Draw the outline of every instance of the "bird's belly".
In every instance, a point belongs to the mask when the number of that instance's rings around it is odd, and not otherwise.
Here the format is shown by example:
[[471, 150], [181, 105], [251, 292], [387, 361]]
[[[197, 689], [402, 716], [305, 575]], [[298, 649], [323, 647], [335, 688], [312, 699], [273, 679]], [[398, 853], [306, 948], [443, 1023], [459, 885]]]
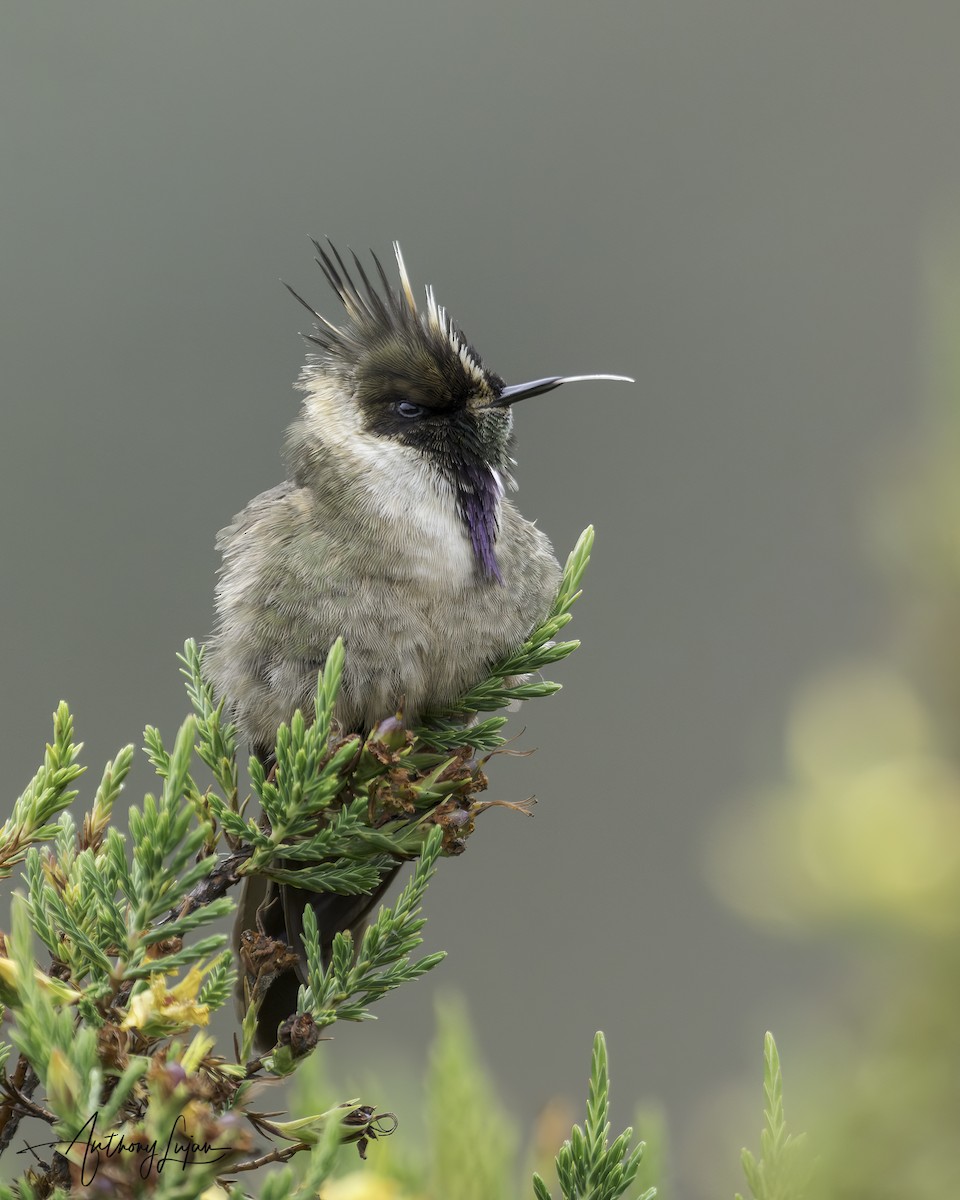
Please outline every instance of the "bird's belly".
[[481, 679], [490, 665], [522, 640], [528, 631], [517, 614], [510, 621], [502, 595], [485, 598], [485, 589], [455, 589], [443, 596], [405, 595], [402, 603], [378, 605], [374, 611], [352, 613], [345, 630], [346, 661], [337, 716], [347, 728], [368, 728], [401, 709], [407, 723], [415, 723], [425, 712], [448, 705]]
[[439, 539], [441, 551], [433, 562], [419, 557], [423, 544], [412, 554], [408, 543], [394, 544], [385, 556], [381, 546], [343, 541], [317, 546], [306, 536], [288, 548], [289, 573], [262, 586], [255, 576], [245, 589], [225, 581], [220, 604], [230, 613], [211, 649], [207, 668], [219, 694], [229, 697], [235, 721], [254, 745], [271, 745], [279, 723], [290, 720], [296, 708], [311, 713], [319, 671], [334, 641], [342, 636], [347, 653], [335, 715], [343, 732], [364, 732], [401, 709], [406, 723], [415, 724], [429, 711], [449, 706], [486, 676], [491, 666], [521, 644], [533, 626], [548, 613], [559, 578], [559, 567], [543, 534], [505, 508], [504, 530], [497, 549], [504, 583], [482, 577], [471, 559], [467, 570], [457, 545], [451, 562], [450, 540]]

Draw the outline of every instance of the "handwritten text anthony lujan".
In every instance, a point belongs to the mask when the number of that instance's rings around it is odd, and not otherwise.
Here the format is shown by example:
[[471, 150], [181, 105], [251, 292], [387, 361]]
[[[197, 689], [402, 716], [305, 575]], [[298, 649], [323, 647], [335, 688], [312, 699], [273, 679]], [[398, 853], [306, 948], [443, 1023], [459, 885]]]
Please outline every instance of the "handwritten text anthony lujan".
[[[149, 1141], [136, 1139], [126, 1140], [122, 1133], [112, 1132], [101, 1138], [95, 1137], [98, 1114], [94, 1113], [80, 1129], [67, 1147], [67, 1152], [79, 1147], [84, 1151], [80, 1164], [81, 1184], [88, 1185], [93, 1181], [103, 1162], [129, 1154], [140, 1157], [139, 1174], [146, 1180], [154, 1170], [159, 1175], [167, 1164], [177, 1162], [183, 1171], [191, 1166], [213, 1164], [230, 1154], [231, 1147], [218, 1147], [196, 1142], [188, 1133], [183, 1115], [179, 1115], [174, 1122], [165, 1143], [161, 1146], [159, 1139]], [[64, 1142], [50, 1142], [43, 1145], [63, 1146]]]

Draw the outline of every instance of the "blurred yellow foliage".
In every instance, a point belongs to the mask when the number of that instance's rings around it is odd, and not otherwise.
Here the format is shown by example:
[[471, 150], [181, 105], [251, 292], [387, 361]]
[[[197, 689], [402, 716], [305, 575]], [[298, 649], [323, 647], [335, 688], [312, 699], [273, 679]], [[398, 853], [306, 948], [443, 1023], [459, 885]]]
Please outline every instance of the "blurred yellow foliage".
[[325, 1184], [319, 1200], [418, 1200], [414, 1193], [407, 1191], [395, 1179], [365, 1171], [355, 1171]]
[[919, 698], [900, 677], [878, 665], [841, 668], [814, 681], [798, 698], [787, 730], [788, 781], [751, 795], [737, 810], [724, 813], [708, 842], [708, 874], [716, 890], [731, 907], [752, 920], [802, 928], [862, 922], [935, 934], [955, 933], [960, 924], [960, 776], [948, 758], [936, 752], [934, 731]]
[[[817, 1200], [946, 1200], [960, 1195], [960, 1026], [955, 1018], [960, 987], [960, 573], [960, 238], [953, 232], [935, 242], [928, 264], [928, 402], [922, 439], [883, 476], [883, 495], [870, 498], [870, 543], [895, 583], [899, 618], [895, 640], [872, 663], [834, 668], [799, 691], [786, 730], [785, 780], [755, 791], [719, 815], [706, 852], [708, 879], [725, 902], [751, 921], [817, 937], [843, 931], [847, 954], [842, 1003], [818, 1006], [798, 1091], [806, 1094], [811, 1140], [820, 1163]], [[915, 689], [900, 667], [904, 662], [917, 682]]]

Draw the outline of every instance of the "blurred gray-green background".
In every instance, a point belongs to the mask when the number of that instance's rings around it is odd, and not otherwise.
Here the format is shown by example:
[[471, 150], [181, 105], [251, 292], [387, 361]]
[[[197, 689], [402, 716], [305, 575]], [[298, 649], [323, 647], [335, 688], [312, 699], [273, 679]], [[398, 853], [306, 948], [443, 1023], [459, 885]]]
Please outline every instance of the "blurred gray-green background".
[[527, 706], [513, 725], [536, 755], [493, 763], [491, 796], [541, 799], [533, 821], [498, 810], [484, 817], [465, 857], [444, 864], [429, 896], [428, 946], [451, 950], [438, 972], [380, 1005], [378, 1025], [342, 1031], [325, 1051], [344, 1080], [424, 1055], [433, 1028], [433, 992], [453, 988], [466, 995], [490, 1069], [525, 1125], [554, 1094], [581, 1100], [594, 1029], [607, 1031], [620, 1120], [630, 1120], [633, 1101], [654, 1096], [667, 1107], [679, 1194], [699, 1197], [736, 1178], [738, 1150], [760, 1121], [729, 1121], [733, 1083], [758, 1079], [763, 1029], [774, 1028], [786, 1064], [814, 1003], [831, 1004], [835, 952], [751, 930], [716, 902], [703, 880], [703, 850], [717, 806], [780, 769], [781, 727], [796, 680], [825, 661], [867, 650], [887, 619], [885, 600], [859, 556], [862, 499], [876, 462], [920, 421], [922, 257], [929, 233], [960, 198], [960, 11], [955, 4], [666, 2], [565, 4], [106, 3], [5, 4], [0, 19], [0, 231], [2, 750], [10, 799], [34, 771], [58, 699], [71, 701], [94, 781], [103, 760], [153, 722], [171, 737], [186, 710], [174, 653], [210, 629], [216, 532], [253, 495], [280, 480], [282, 433], [296, 412], [304, 314], [279, 284], [280, 276], [335, 319], [337, 306], [313, 262], [308, 234], [384, 253], [399, 238], [415, 280], [429, 283], [490, 364], [509, 381], [555, 373], [629, 372], [638, 384], [569, 387], [517, 410], [519, 503], [565, 554], [586, 522], [597, 525], [596, 553], [572, 631], [584, 648], [558, 671], [562, 695]]

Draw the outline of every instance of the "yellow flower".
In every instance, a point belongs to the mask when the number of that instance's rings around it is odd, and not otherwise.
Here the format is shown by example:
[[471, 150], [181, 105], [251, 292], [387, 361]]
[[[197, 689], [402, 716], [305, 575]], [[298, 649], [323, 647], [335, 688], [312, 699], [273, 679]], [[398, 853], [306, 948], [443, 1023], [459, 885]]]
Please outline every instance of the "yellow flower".
[[120, 1028], [136, 1028], [149, 1035], [157, 1036], [169, 1034], [197, 1025], [206, 1025], [209, 1020], [209, 1006], [196, 1001], [203, 977], [210, 967], [203, 970], [193, 966], [182, 981], [172, 988], [168, 988], [162, 974], [157, 973], [150, 976], [149, 987], [140, 991], [131, 998], [127, 1015]]
[[89, 1088], [84, 1088], [80, 1078], [72, 1064], [62, 1050], [55, 1048], [50, 1052], [46, 1082], [46, 1092], [53, 1111], [62, 1117], [71, 1116], [78, 1112]]
[[[22, 1003], [19, 992], [21, 978], [19, 965], [13, 960], [0, 956], [0, 995], [9, 1007], [15, 1008]], [[45, 974], [39, 967], [35, 967], [33, 972], [34, 978], [44, 991], [57, 1003], [68, 1004], [78, 999], [81, 993], [71, 988], [66, 984]]]

